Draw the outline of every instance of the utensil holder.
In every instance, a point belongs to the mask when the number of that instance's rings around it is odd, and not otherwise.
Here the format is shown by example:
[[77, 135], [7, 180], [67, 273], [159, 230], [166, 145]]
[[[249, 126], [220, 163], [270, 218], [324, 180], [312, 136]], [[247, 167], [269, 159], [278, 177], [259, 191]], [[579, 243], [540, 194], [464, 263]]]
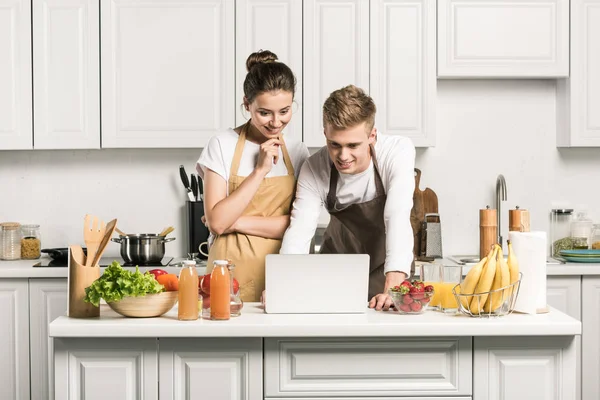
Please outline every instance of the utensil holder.
[[97, 265], [93, 267], [86, 267], [83, 259], [75, 259], [70, 246], [69, 250], [68, 281], [68, 316], [74, 318], [83, 318], [98, 317], [100, 314], [100, 308], [93, 305], [94, 304], [84, 302], [85, 294], [85, 288], [89, 287], [94, 281], [100, 277], [100, 267]]
[[188, 253], [199, 253], [198, 258], [203, 259], [207, 259], [208, 257], [201, 253], [200, 254], [198, 249], [200, 244], [207, 241], [209, 236], [209, 230], [200, 219], [204, 216], [204, 205], [203, 201], [188, 201], [187, 204], [188, 242]]

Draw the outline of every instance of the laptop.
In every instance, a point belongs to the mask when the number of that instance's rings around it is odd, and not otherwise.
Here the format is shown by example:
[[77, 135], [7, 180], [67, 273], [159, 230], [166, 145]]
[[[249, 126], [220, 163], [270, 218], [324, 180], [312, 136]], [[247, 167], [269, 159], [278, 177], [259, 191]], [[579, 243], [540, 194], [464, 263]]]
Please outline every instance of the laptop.
[[310, 254], [294, 255], [268, 254], [266, 258], [266, 288], [265, 295], [266, 299], [265, 312], [273, 314], [326, 313], [364, 313], [368, 307], [369, 261], [369, 254]]

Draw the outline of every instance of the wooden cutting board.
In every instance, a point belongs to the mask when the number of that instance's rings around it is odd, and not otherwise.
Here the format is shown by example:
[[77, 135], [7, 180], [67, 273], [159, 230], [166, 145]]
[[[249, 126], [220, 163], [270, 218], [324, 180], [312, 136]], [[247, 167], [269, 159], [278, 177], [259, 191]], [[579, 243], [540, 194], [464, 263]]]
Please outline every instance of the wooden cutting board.
[[[422, 224], [425, 218], [425, 214], [434, 213], [438, 213], [438, 199], [436, 194], [432, 189], [428, 188], [422, 191], [420, 187], [421, 170], [415, 167], [415, 188], [413, 194], [413, 206], [410, 217], [411, 225], [413, 231], [414, 241], [413, 252], [416, 257], [420, 254], [422, 233]], [[439, 222], [439, 218], [429, 218], [429, 222]]]

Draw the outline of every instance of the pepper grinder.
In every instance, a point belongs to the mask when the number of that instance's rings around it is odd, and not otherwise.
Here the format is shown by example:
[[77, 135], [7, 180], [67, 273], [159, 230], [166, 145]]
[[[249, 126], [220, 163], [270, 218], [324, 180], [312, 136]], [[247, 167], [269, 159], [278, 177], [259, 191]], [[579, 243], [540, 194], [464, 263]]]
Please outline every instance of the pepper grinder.
[[479, 215], [480, 219], [479, 229], [480, 227], [480, 259], [484, 258], [489, 252], [491, 248], [497, 241], [497, 209], [490, 209], [489, 205], [484, 209], [480, 209]]
[[509, 231], [530, 232], [530, 215], [528, 210], [524, 209], [520, 209], [518, 204], [514, 210], [509, 210]]

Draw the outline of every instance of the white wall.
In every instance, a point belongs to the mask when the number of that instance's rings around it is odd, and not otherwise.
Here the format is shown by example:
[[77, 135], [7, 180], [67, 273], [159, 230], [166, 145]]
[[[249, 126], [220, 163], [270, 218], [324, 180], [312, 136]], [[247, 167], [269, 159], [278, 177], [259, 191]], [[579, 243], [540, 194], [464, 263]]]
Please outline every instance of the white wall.
[[[517, 205], [530, 210], [532, 230], [548, 230], [549, 212], [554, 203], [573, 206], [586, 205], [595, 221], [600, 221], [600, 148], [584, 149], [557, 149], [555, 145], [555, 80], [525, 80], [463, 81], [438, 81], [437, 147], [417, 150], [417, 165], [423, 172], [420, 188], [431, 187], [438, 195], [442, 220], [444, 254], [478, 254], [478, 210], [495, 204], [495, 180], [501, 172], [507, 180], [508, 200], [503, 205], [503, 234], [507, 237], [508, 211]], [[190, 174], [201, 149], [62, 151], [0, 151], [0, 221], [17, 221], [23, 223], [40, 223], [42, 230], [43, 247], [63, 247], [68, 244], [82, 242], [83, 217], [87, 213], [97, 214], [106, 221], [118, 217], [120, 229], [130, 232], [157, 232], [169, 225], [174, 225], [176, 241], [166, 245], [168, 255], [182, 256], [185, 248], [185, 196], [178, 172], [178, 166], [182, 163]], [[111, 243], [106, 255], [118, 255], [119, 244]]]

